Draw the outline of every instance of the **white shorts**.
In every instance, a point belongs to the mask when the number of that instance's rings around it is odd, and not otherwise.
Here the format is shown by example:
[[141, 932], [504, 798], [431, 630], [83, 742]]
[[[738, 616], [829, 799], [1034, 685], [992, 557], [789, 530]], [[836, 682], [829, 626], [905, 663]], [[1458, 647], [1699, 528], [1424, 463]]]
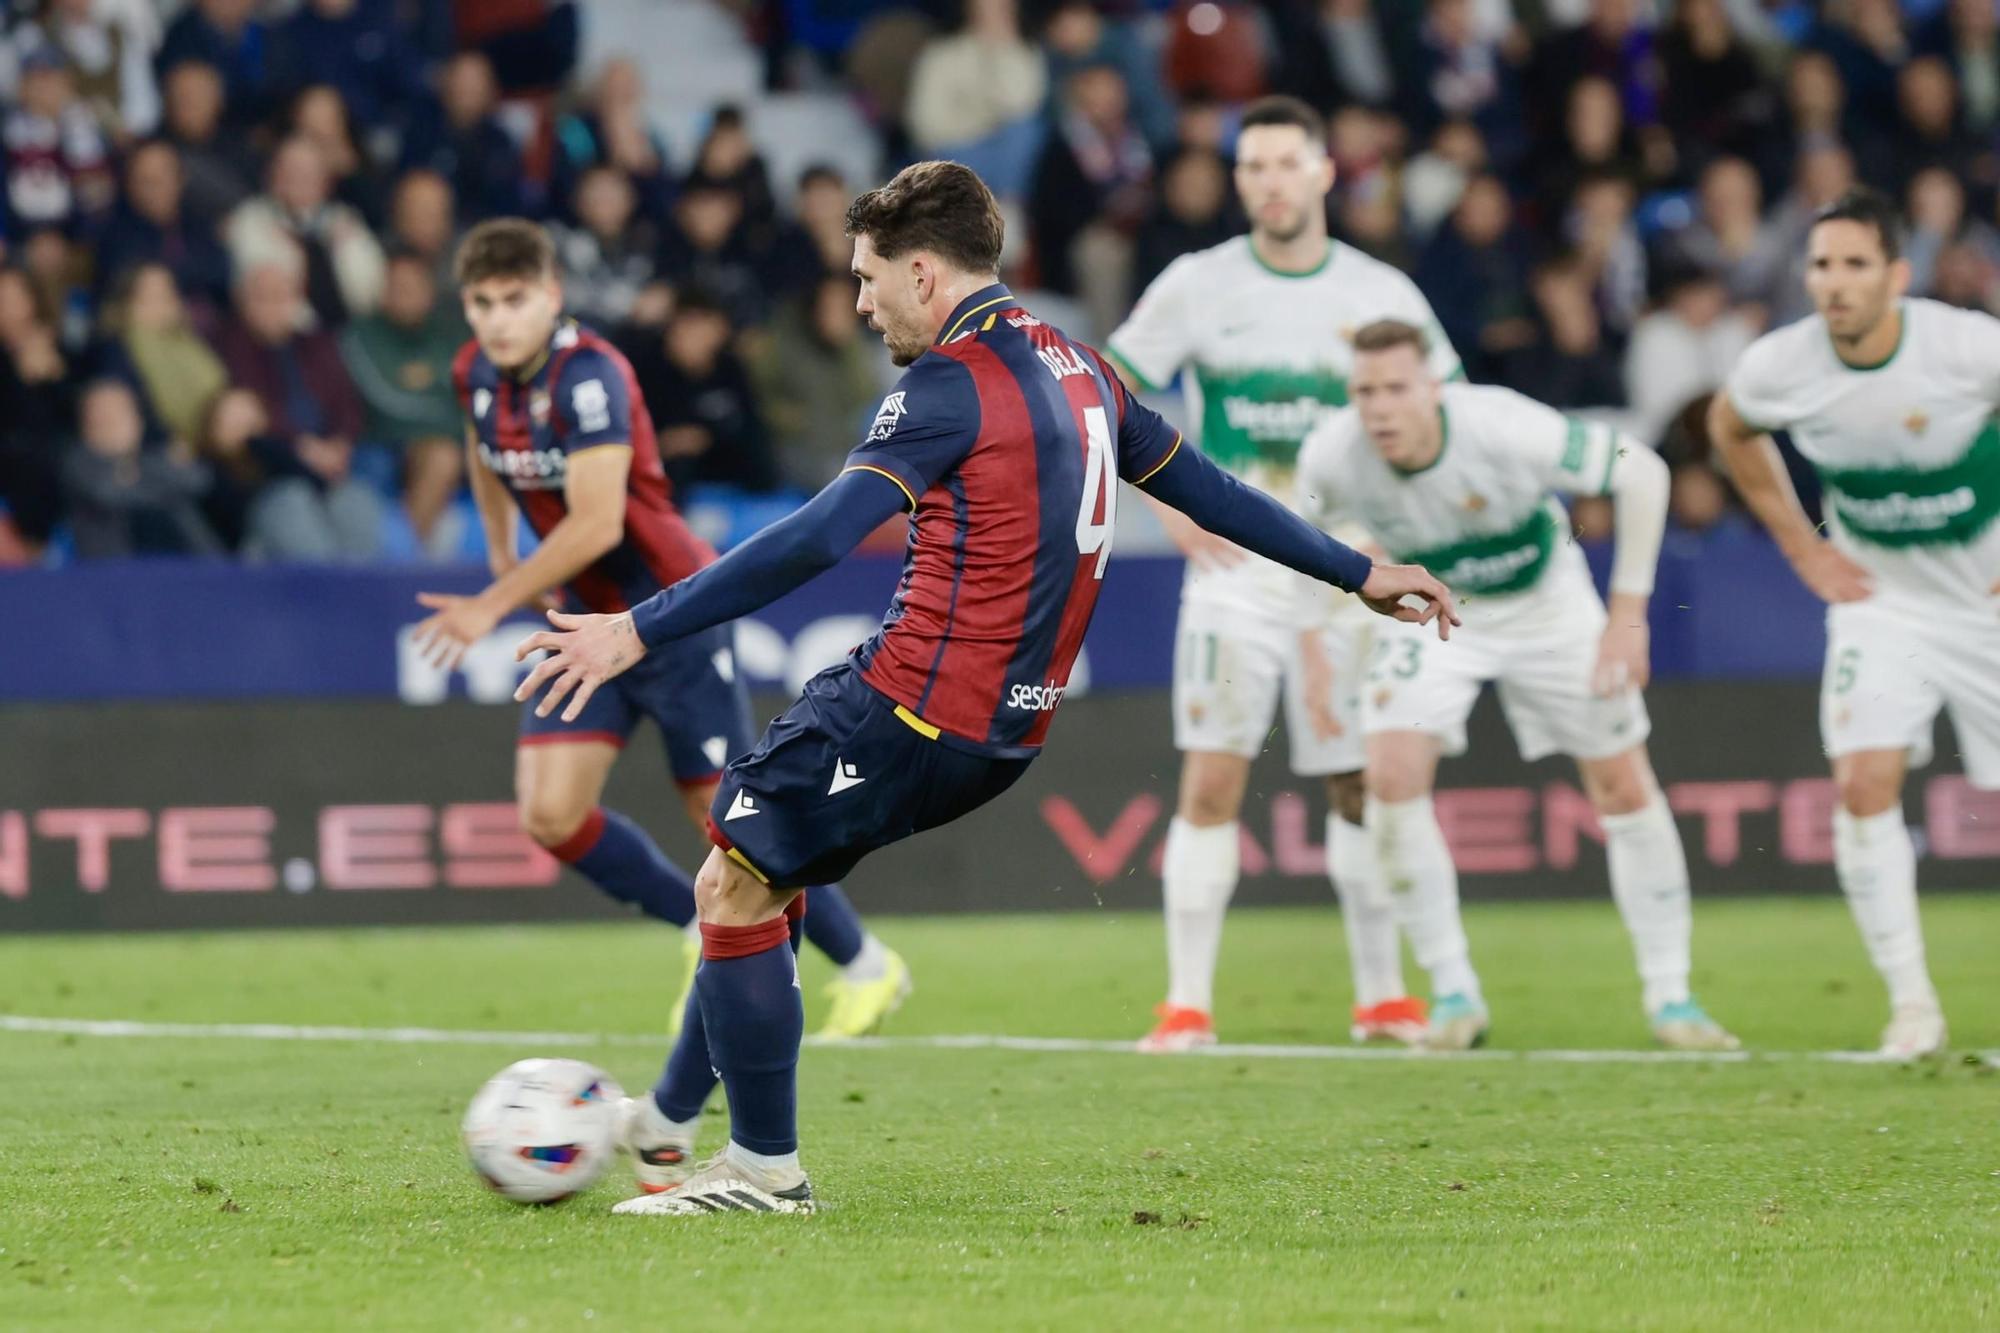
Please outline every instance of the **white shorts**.
[[1418, 731], [1436, 736], [1445, 755], [1460, 755], [1467, 748], [1466, 723], [1485, 682], [1496, 681], [1503, 711], [1524, 761], [1559, 753], [1587, 761], [1614, 757], [1647, 740], [1651, 728], [1641, 693], [1635, 688], [1607, 698], [1596, 695], [1591, 681], [1606, 620], [1603, 604], [1587, 586], [1577, 594], [1538, 598], [1526, 614], [1509, 614], [1498, 626], [1470, 623], [1454, 631], [1449, 641], [1439, 641], [1435, 628], [1384, 620], [1376, 632], [1363, 708], [1365, 732]]
[[1832, 605], [1827, 611], [1828, 653], [1821, 688], [1821, 732], [1829, 757], [1870, 750], [1905, 750], [1912, 768], [1922, 768], [1932, 760], [1934, 723], [1940, 708], [1949, 710], [1967, 777], [1977, 788], [2000, 789], [2000, 623], [1989, 623], [1976, 612], [1942, 620], [1920, 608], [1884, 601], [1879, 596], [1862, 601]]
[[1204, 601], [1182, 601], [1176, 642], [1173, 693], [1175, 746], [1183, 752], [1219, 752], [1254, 758], [1263, 751], [1271, 733], [1281, 689], [1284, 699], [1292, 772], [1303, 777], [1359, 772], [1365, 764], [1365, 746], [1360, 724], [1360, 695], [1373, 614], [1358, 606], [1320, 633], [1333, 678], [1333, 712], [1341, 734], [1324, 740], [1316, 734], [1303, 696], [1296, 625]]

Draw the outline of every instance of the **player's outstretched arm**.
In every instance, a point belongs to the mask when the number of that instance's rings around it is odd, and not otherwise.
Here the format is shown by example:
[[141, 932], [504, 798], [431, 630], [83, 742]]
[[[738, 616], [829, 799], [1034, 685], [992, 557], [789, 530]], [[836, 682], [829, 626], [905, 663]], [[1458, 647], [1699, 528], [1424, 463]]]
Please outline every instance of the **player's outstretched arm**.
[[1644, 689], [1650, 678], [1650, 632], [1648, 609], [1665, 531], [1670, 495], [1670, 474], [1664, 461], [1653, 451], [1630, 437], [1618, 436], [1611, 445], [1614, 451], [1606, 483], [1614, 508], [1614, 546], [1606, 621], [1593, 674], [1593, 688], [1600, 697], [1611, 697], [1629, 689]]
[[536, 710], [546, 717], [569, 695], [563, 717], [573, 722], [599, 685], [633, 666], [648, 650], [733, 620], [769, 604], [832, 566], [907, 504], [906, 494], [897, 483], [878, 473], [856, 469], [843, 474], [800, 509], [749, 539], [709, 566], [620, 615], [574, 616], [551, 612], [549, 618], [558, 632], [542, 631], [526, 639], [517, 650], [517, 661], [544, 649], [550, 653], [523, 681], [515, 696], [522, 702], [532, 697], [545, 681], [555, 681]]
[[[1318, 530], [1271, 497], [1227, 474], [1194, 449], [1181, 447], [1139, 485], [1141, 490], [1186, 514], [1209, 531], [1297, 571], [1355, 593], [1375, 612], [1417, 624], [1437, 620], [1441, 639], [1459, 622], [1451, 595], [1442, 583], [1418, 566], [1376, 564], [1365, 555]], [[1403, 598], [1414, 595], [1422, 605], [1406, 605]]]
[[1811, 522], [1798, 499], [1775, 443], [1766, 432], [1745, 422], [1726, 393], [1715, 394], [1708, 413], [1709, 436], [1731, 480], [1748, 507], [1766, 527], [1798, 575], [1813, 593], [1832, 603], [1865, 599], [1873, 591], [1868, 572], [1829, 543]]

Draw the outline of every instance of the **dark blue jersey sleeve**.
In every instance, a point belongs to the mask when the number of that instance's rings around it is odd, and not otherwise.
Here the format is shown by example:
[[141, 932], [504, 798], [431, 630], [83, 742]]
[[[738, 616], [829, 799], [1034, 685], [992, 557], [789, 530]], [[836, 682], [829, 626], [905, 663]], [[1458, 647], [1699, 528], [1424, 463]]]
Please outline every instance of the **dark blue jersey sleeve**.
[[1111, 391], [1117, 410], [1117, 455], [1119, 476], [1128, 482], [1140, 484], [1160, 469], [1182, 444], [1181, 434], [1159, 414], [1138, 401], [1130, 392], [1113, 367], [1100, 355], [1092, 351], [1101, 375]]
[[566, 452], [575, 452], [601, 445], [632, 443], [632, 407], [627, 383], [621, 367], [598, 349], [586, 345], [570, 353], [559, 369], [551, 388], [554, 437]]
[[707, 567], [642, 602], [632, 613], [636, 632], [649, 649], [738, 618], [771, 603], [833, 565], [906, 505], [902, 483], [870, 467], [843, 474], [800, 509], [756, 534]]
[[912, 365], [880, 405], [862, 444], [849, 455], [846, 471], [865, 470], [890, 478], [904, 491], [909, 508], [915, 509], [918, 498], [946, 475], [970, 452], [981, 427], [981, 409], [971, 370], [957, 360], [929, 352]]
[[1176, 449], [1139, 485], [1149, 494], [1187, 515], [1204, 529], [1278, 563], [1348, 591], [1358, 591], [1371, 573], [1372, 562], [1367, 556], [1326, 535], [1268, 495], [1220, 469], [1197, 450], [1183, 447]]

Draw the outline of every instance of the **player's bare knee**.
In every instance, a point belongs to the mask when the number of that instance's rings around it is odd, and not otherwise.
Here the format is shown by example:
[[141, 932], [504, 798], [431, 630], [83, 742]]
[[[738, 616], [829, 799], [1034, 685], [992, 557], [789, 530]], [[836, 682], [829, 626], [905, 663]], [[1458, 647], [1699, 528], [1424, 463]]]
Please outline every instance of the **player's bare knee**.
[[581, 828], [589, 814], [589, 808], [577, 808], [570, 803], [529, 796], [516, 806], [521, 827], [533, 841], [545, 848], [555, 848], [570, 840]]
[[1901, 773], [1887, 773], [1865, 766], [1857, 765], [1835, 773], [1837, 794], [1842, 810], [1857, 818], [1869, 818], [1895, 808], [1901, 799]]
[[1190, 754], [1186, 759], [1179, 795], [1177, 814], [1184, 822], [1201, 827], [1211, 827], [1235, 820], [1240, 812], [1249, 764], [1232, 756]]
[[1358, 825], [1363, 822], [1368, 790], [1363, 772], [1330, 775], [1326, 780], [1326, 794], [1330, 811], [1347, 823]]
[[1635, 750], [1604, 760], [1579, 762], [1579, 771], [1587, 797], [1599, 815], [1619, 815], [1635, 813], [1645, 808], [1651, 801], [1656, 786], [1642, 750]]

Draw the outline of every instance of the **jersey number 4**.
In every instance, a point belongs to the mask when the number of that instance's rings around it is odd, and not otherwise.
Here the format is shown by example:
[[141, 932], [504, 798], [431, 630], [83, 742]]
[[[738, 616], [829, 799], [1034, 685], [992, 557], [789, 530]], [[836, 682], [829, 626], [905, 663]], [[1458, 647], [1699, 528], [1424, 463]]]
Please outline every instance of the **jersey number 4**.
[[[1117, 475], [1111, 461], [1112, 443], [1106, 411], [1103, 407], [1086, 407], [1083, 412], [1086, 440], [1086, 457], [1082, 499], [1076, 526], [1076, 539], [1080, 555], [1097, 555], [1093, 578], [1101, 580], [1111, 553], [1115, 522]], [[1096, 517], [1101, 507], [1102, 519]]]

